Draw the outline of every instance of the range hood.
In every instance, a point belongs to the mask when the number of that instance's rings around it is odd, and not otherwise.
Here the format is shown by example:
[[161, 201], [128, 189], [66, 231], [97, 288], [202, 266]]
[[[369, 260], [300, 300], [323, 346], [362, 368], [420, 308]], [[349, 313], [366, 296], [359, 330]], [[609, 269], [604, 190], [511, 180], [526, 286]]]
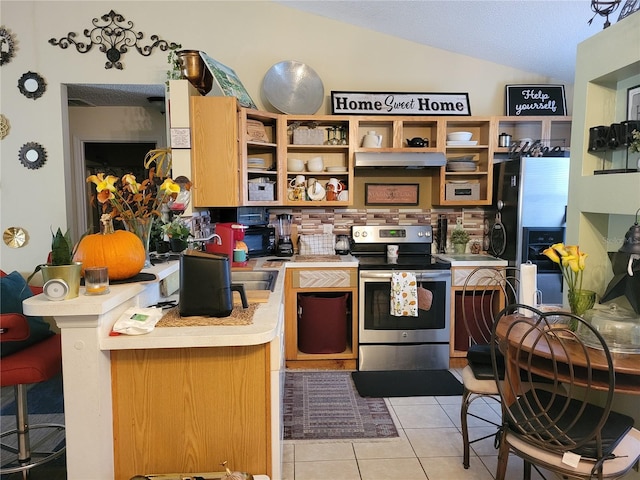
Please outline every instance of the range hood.
[[446, 165], [446, 158], [444, 154], [439, 152], [355, 152], [355, 167], [374, 167], [397, 168], [408, 168], [412, 169], [432, 167], [440, 167]]

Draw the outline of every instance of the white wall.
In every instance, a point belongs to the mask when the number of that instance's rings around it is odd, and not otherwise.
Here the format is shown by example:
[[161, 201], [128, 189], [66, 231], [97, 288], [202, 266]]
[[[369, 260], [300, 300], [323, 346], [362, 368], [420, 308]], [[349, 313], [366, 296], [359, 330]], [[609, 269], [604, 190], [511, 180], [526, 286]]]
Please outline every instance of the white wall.
[[[183, 48], [203, 50], [217, 60], [234, 69], [259, 107], [265, 108], [260, 92], [263, 75], [278, 61], [294, 59], [308, 64], [317, 71], [324, 84], [326, 101], [318, 113], [329, 113], [328, 100], [331, 90], [348, 90], [469, 92], [472, 115], [498, 115], [504, 113], [504, 85], [514, 83], [553, 83], [553, 79], [409, 42], [304, 13], [265, 1], [251, 2], [239, 1], [103, 2], [1, 1], [0, 12], [3, 24], [16, 38], [15, 58], [1, 67], [0, 109], [10, 122], [10, 133], [0, 144], [2, 160], [0, 167], [0, 231], [12, 226], [22, 226], [29, 234], [29, 243], [21, 249], [12, 249], [0, 244], [0, 266], [5, 270], [31, 271], [36, 264], [44, 261], [50, 248], [50, 227], [65, 227], [73, 210], [70, 197], [71, 147], [66, 136], [66, 102], [61, 86], [68, 83], [153, 84], [164, 83], [167, 68], [167, 53], [156, 50], [147, 58], [130, 49], [123, 57], [124, 70], [104, 69], [105, 57], [95, 46], [90, 53], [80, 54], [72, 47], [65, 49], [48, 44], [50, 38], [62, 38], [72, 31], [81, 39], [83, 30], [92, 26], [91, 20], [113, 10], [121, 14], [146, 36], [141, 43], [146, 45], [151, 35], [182, 44]], [[47, 163], [39, 170], [28, 170], [17, 161], [19, 147], [30, 141], [41, 143], [47, 151]], [[16, 88], [18, 78], [28, 70], [40, 74], [47, 81], [47, 92], [35, 101], [22, 96]], [[97, 125], [108, 131], [113, 128], [101, 119]], [[566, 86], [569, 104], [573, 94], [571, 86]]]

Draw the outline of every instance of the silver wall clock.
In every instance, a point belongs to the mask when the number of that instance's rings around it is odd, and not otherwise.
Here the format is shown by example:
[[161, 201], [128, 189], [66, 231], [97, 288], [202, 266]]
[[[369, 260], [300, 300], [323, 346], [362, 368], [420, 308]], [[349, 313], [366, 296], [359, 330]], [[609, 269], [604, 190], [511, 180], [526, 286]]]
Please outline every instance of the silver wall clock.
[[46, 161], [46, 152], [43, 146], [35, 142], [29, 142], [21, 147], [19, 154], [19, 160], [27, 169], [37, 169], [43, 166]]
[[18, 87], [21, 93], [28, 98], [36, 99], [42, 96], [46, 89], [46, 83], [42, 77], [36, 73], [30, 71], [22, 75], [18, 82]]

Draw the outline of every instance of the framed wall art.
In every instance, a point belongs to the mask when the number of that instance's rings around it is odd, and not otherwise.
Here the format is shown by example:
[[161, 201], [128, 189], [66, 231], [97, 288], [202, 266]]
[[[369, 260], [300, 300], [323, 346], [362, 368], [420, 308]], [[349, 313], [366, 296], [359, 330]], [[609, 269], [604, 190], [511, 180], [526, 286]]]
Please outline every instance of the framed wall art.
[[419, 184], [387, 184], [365, 183], [365, 205], [392, 205], [415, 206], [419, 204]]
[[540, 84], [519, 84], [515, 85], [506, 85], [506, 97], [505, 108], [507, 116], [535, 116], [558, 115], [563, 116], [567, 115], [566, 97], [564, 85]]
[[628, 89], [627, 102], [627, 120], [640, 120], [640, 85], [637, 86]]
[[238, 100], [241, 106], [254, 109], [258, 109], [250, 96], [235, 72], [235, 71], [212, 58], [201, 51], [200, 55], [213, 77], [213, 85], [210, 94], [222, 96], [235, 96]]

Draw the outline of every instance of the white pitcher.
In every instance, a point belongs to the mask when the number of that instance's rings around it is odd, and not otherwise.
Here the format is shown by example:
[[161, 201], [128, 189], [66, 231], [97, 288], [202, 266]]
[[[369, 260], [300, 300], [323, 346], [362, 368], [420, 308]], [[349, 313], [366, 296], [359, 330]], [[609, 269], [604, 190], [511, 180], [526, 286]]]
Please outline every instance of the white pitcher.
[[362, 146], [365, 148], [380, 148], [382, 144], [382, 135], [378, 135], [375, 131], [368, 131], [366, 135], [364, 136]]

